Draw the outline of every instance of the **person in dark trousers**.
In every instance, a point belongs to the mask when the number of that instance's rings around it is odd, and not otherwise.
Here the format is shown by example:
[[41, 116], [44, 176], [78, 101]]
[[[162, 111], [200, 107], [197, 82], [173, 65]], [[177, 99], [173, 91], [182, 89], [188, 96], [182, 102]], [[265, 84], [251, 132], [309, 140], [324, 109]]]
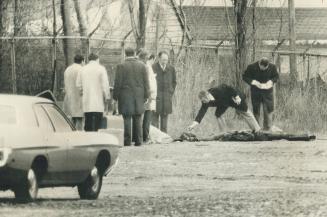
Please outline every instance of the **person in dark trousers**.
[[105, 106], [107, 105], [110, 98], [109, 84], [109, 80], [107, 72], [104, 66], [100, 65], [99, 61], [99, 57], [95, 54], [91, 53], [89, 56], [89, 63], [83, 67], [81, 71], [77, 77], [76, 85], [80, 90], [81, 95], [82, 93], [82, 98], [83, 110], [85, 118], [85, 122], [84, 131], [97, 131], [100, 129], [104, 111], [105, 111]]
[[206, 113], [209, 107], [216, 107], [215, 115], [217, 119], [218, 125], [220, 132], [226, 132], [226, 125], [222, 117], [222, 116], [229, 107], [235, 108], [237, 111], [246, 122], [251, 129], [256, 132], [260, 131], [260, 127], [250, 110], [248, 108], [245, 95], [232, 87], [225, 84], [223, 84], [216, 87], [210, 89], [206, 91], [201, 91], [199, 94], [199, 98], [202, 103], [202, 105], [194, 121], [188, 128], [189, 131], [193, 130], [197, 125], [199, 125]]
[[125, 62], [117, 66], [116, 76], [114, 86], [113, 96], [114, 100], [118, 101], [118, 108], [119, 112], [123, 115], [124, 123], [124, 146], [130, 146], [132, 141], [132, 120], [135, 129], [134, 133], [135, 145], [138, 146], [142, 145], [143, 138], [142, 135], [142, 116], [145, 110], [144, 107], [144, 103], [148, 100], [149, 96], [149, 86], [147, 72], [145, 64], [136, 59], [134, 50], [130, 48], [126, 48], [125, 53], [126, 57]]
[[159, 58], [159, 61], [153, 65], [153, 70], [156, 75], [157, 83], [157, 96], [156, 111], [153, 118], [153, 125], [159, 129], [159, 120], [160, 122], [160, 130], [167, 133], [168, 127], [168, 115], [172, 113], [172, 100], [175, 90], [177, 84], [176, 77], [176, 72], [174, 67], [168, 63], [169, 56], [167, 52], [163, 51], [158, 54]]
[[254, 63], [249, 65], [243, 75], [243, 80], [251, 86], [251, 97], [254, 115], [259, 123], [261, 106], [262, 104], [264, 117], [263, 126], [263, 131], [270, 131], [272, 126], [272, 114], [274, 110], [274, 96], [273, 91], [274, 83], [278, 82], [279, 76], [275, 65], [269, 62], [268, 58], [261, 58], [260, 60]]
[[148, 75], [150, 95], [148, 100], [145, 104], [145, 110], [143, 120], [143, 141], [147, 143], [150, 139], [150, 127], [152, 119], [152, 115], [156, 108], [157, 88], [157, 84], [156, 77], [153, 71], [152, 66], [154, 63], [155, 59], [155, 55], [153, 54], [150, 55], [147, 51], [144, 50], [140, 52], [138, 56], [141, 61], [146, 65]]

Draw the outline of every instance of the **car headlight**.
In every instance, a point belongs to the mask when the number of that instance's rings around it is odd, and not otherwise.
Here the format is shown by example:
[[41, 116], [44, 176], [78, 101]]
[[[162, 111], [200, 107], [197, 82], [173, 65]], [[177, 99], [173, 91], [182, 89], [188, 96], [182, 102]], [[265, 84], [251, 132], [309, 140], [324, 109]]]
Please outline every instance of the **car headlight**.
[[0, 167], [3, 167], [7, 162], [9, 157], [12, 152], [13, 151], [9, 148], [0, 148]]

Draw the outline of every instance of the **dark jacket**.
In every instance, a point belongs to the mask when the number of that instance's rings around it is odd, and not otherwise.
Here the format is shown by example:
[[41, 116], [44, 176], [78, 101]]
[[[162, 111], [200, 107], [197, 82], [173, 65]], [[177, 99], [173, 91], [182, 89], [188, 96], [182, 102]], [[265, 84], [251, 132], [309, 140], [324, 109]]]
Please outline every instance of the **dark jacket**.
[[172, 98], [177, 84], [176, 79], [176, 73], [174, 67], [168, 64], [165, 69], [165, 70], [162, 69], [159, 63], [155, 63], [153, 66], [153, 70], [156, 75], [157, 83], [157, 95], [156, 112], [159, 114], [171, 114], [172, 112]]
[[144, 113], [144, 104], [146, 100], [149, 96], [149, 86], [146, 68], [145, 64], [135, 59], [129, 58], [124, 63], [117, 66], [117, 71], [116, 71], [114, 87], [113, 98], [118, 101], [118, 106], [120, 114], [127, 115], [138, 115]]
[[259, 63], [257, 60], [257, 62], [250, 64], [247, 68], [243, 75], [243, 80], [251, 86], [251, 92], [264, 92], [271, 93], [273, 90], [273, 88], [272, 88], [268, 90], [262, 90], [253, 85], [251, 85], [252, 80], [256, 80], [261, 83], [265, 83], [269, 81], [270, 80], [275, 83], [276, 83], [279, 78], [279, 74], [278, 73], [275, 65], [271, 63], [269, 63], [268, 69], [264, 71], [262, 71], [259, 67]]
[[[245, 94], [244, 94], [230, 86], [223, 84], [217, 87], [209, 89], [208, 92], [213, 96], [215, 100], [208, 103], [202, 103], [202, 105], [195, 119], [198, 123], [200, 123], [205, 115], [209, 107], [215, 107], [217, 108], [215, 113], [216, 117], [220, 117], [229, 107], [232, 107], [238, 110], [245, 111], [247, 111], [248, 107], [247, 106]], [[232, 99], [232, 98], [238, 96], [242, 99], [240, 105], [237, 105]]]

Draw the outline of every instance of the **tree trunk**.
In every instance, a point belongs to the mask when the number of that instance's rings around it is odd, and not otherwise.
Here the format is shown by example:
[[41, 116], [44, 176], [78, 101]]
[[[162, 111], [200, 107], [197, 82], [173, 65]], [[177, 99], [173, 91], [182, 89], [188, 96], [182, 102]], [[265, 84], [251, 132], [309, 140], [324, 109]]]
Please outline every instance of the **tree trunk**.
[[147, 10], [146, 12], [145, 4], [144, 0], [139, 0], [139, 24], [139, 34], [136, 40], [137, 46], [137, 50], [138, 50], [145, 47], [146, 31], [146, 27], [147, 21], [146, 16]]
[[[70, 8], [70, 0], [61, 0], [61, 15], [62, 19], [64, 36], [73, 36], [72, 27], [70, 17], [71, 17]], [[66, 66], [68, 66], [73, 63], [74, 53], [74, 40], [72, 39], [63, 39], [63, 47], [65, 58], [65, 62]]]
[[[88, 32], [86, 19], [83, 12], [82, 11], [81, 7], [80, 2], [79, 0], [74, 0], [74, 5], [76, 13], [79, 26], [79, 28], [80, 36], [84, 37], [88, 37]], [[84, 55], [88, 53], [88, 46], [87, 39], [83, 39], [81, 40], [82, 46], [82, 54]]]
[[[295, 23], [295, 9], [294, 0], [290, 0], [288, 1], [289, 13], [289, 43], [291, 53], [296, 51], [296, 42]], [[289, 57], [290, 65], [290, 69], [291, 85], [295, 85], [297, 82], [298, 77], [297, 72], [297, 61], [296, 54], [290, 54], [290, 59]]]
[[[3, 68], [3, 53], [4, 55], [3, 46], [3, 42], [4, 41], [0, 40], [0, 91], [3, 92], [4, 90], [4, 81], [5, 76], [3, 75], [5, 70]], [[5, 5], [5, 1], [2, 1], [0, 0], [0, 37], [4, 36], [5, 30], [4, 21], [3, 23], [4, 17]]]
[[247, 0], [234, 0], [234, 10], [236, 19], [236, 23], [235, 48], [236, 69], [235, 78], [235, 85], [241, 89], [241, 90], [245, 90], [244, 84], [242, 81], [242, 74], [246, 68], [247, 60], [246, 34], [246, 20], [245, 18], [247, 6]]

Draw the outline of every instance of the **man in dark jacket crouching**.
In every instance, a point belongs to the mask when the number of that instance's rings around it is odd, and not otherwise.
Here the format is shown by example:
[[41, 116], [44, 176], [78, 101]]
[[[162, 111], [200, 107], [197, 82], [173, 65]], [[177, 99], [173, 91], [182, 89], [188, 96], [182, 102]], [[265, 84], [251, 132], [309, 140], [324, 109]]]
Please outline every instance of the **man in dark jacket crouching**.
[[243, 118], [251, 129], [256, 132], [260, 131], [260, 127], [253, 115], [249, 110], [246, 101], [245, 95], [232, 87], [224, 84], [217, 86], [206, 91], [201, 91], [199, 94], [199, 98], [202, 103], [202, 105], [195, 119], [192, 124], [188, 128], [188, 130], [191, 130], [199, 124], [203, 118], [207, 111], [209, 107], [216, 107], [215, 117], [217, 117], [218, 125], [220, 132], [225, 132], [226, 128], [224, 121], [221, 117], [229, 107], [235, 108], [237, 111]]

